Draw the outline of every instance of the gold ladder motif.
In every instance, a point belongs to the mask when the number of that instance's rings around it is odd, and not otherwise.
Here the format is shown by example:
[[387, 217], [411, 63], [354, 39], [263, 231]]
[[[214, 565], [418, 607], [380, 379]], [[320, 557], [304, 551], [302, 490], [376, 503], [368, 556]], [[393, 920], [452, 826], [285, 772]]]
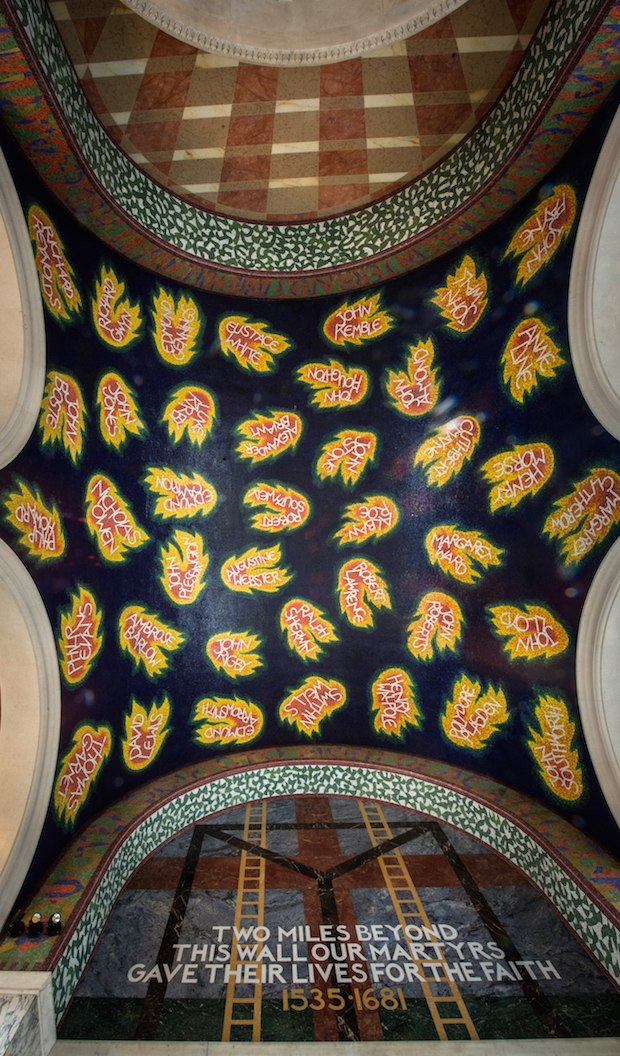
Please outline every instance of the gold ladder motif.
[[[237, 934], [241, 928], [262, 928], [264, 920], [265, 858], [245, 850], [241, 853], [234, 928], [231, 949], [230, 974], [227, 986], [222, 1041], [230, 1041], [231, 1029], [236, 1026], [252, 1026], [252, 1042], [261, 1040], [261, 976], [262, 960], [239, 960]], [[266, 835], [266, 801], [248, 804], [246, 809], [243, 840], [264, 847]], [[251, 1006], [251, 1018], [232, 1018], [236, 1006]], [[236, 995], [240, 986], [254, 988], [254, 997], [241, 997]], [[255, 982], [241, 982], [246, 975], [245, 966], [254, 968]], [[263, 943], [258, 942], [257, 956], [261, 954]], [[252, 940], [248, 945], [256, 944]], [[237, 981], [238, 971], [241, 977]]]
[[[443, 971], [443, 979], [427, 979], [421, 961], [413, 955], [415, 951], [410, 951], [421, 975], [420, 983], [440, 1040], [456, 1040], [448, 1038], [445, 1026], [449, 1024], [461, 1024], [465, 1026], [471, 1039], [478, 1039], [478, 1035], [459, 990], [446, 970], [446, 961], [442, 954], [439, 958], [424, 958], [425, 965], [439, 965], [438, 972]], [[406, 925], [413, 924], [425, 928], [432, 928], [400, 850], [397, 848], [379, 857], [378, 861], [404, 936], [407, 941]], [[373, 847], [392, 838], [392, 833], [379, 804], [358, 801]], [[461, 1016], [447, 1018], [441, 1017], [441, 1006], [446, 1003], [456, 1004]], [[451, 996], [437, 996], [432, 992], [438, 983], [450, 986]]]

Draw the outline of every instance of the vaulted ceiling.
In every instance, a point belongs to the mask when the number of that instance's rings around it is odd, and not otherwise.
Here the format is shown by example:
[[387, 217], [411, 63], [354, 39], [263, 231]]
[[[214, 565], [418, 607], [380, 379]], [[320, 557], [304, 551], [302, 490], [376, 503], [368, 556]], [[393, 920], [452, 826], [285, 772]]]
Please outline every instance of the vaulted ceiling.
[[470, 0], [414, 35], [337, 63], [281, 67], [239, 61], [233, 54], [203, 52], [162, 30], [116, 0], [70, 0], [49, 5], [89, 102], [110, 136], [142, 171], [185, 200], [229, 215], [267, 221], [297, 221], [324, 216], [365, 205], [413, 181], [457, 147], [494, 105], [515, 75], [550, 0]]

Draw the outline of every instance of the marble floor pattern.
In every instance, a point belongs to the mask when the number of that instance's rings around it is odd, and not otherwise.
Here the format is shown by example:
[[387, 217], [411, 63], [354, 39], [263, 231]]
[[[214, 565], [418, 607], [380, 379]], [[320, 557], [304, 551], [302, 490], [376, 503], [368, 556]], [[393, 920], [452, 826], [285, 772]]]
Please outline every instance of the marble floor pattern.
[[[62, 1040], [251, 1041], [260, 1009], [256, 1041], [432, 1041], [440, 1036], [433, 1010], [439, 1009], [446, 1040], [620, 1036], [620, 994], [542, 896], [519, 871], [469, 835], [402, 808], [383, 807], [389, 832], [374, 838], [359, 800], [301, 796], [267, 802], [257, 853], [245, 806], [208, 818], [168, 841], [136, 870], [122, 892], [59, 1030]], [[396, 850], [424, 911], [409, 936], [423, 943], [417, 948], [402, 944], [402, 885], [396, 866]], [[232, 990], [246, 1023], [225, 1028]], [[255, 917], [240, 917], [240, 898], [260, 901]], [[413, 970], [411, 952], [426, 959], [423, 984]], [[259, 884], [256, 861], [264, 862], [264, 878]], [[241, 896], [243, 870], [247, 894]]]
[[495, 104], [513, 77], [550, 0], [469, 0], [452, 14], [412, 37], [356, 59], [314, 67], [281, 68], [244, 63], [221, 55], [204, 53], [157, 29], [116, 0], [51, 0], [50, 8], [90, 104], [114, 141], [152, 178], [194, 204], [231, 215], [263, 221], [300, 221], [330, 215], [366, 204], [423, 174], [461, 142]]

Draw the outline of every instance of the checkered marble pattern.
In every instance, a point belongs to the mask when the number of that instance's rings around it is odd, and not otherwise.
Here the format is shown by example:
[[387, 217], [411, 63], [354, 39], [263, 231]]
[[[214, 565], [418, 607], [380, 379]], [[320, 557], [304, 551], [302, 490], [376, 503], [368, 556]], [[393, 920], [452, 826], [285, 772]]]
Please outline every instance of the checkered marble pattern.
[[469, 0], [454, 13], [415, 36], [366, 56], [320, 67], [278, 68], [243, 63], [219, 55], [204, 53], [160, 31], [115, 0], [52, 0], [49, 5], [88, 99], [111, 137], [149, 176], [195, 205], [260, 221], [310, 220], [367, 204], [426, 171], [459, 144], [492, 107], [514, 75], [549, 0]]

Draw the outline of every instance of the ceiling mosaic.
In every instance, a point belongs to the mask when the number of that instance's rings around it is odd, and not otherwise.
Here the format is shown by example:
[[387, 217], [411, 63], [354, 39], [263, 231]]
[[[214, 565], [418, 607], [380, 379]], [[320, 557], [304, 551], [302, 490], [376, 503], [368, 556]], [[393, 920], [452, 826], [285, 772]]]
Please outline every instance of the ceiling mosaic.
[[2, 535], [16, 546], [35, 578], [55, 630], [64, 686], [61, 756], [42, 847], [51, 848], [115, 799], [160, 773], [237, 749], [320, 744], [390, 747], [478, 771], [541, 800], [617, 850], [618, 840], [580, 734], [574, 680], [574, 637], [586, 590], [620, 518], [618, 445], [588, 412], [570, 368], [566, 322], [567, 283], [579, 212], [608, 116], [605, 112], [549, 179], [504, 220], [467, 246], [391, 283], [348, 297], [271, 303], [222, 297], [166, 282], [107, 249], [63, 211], [6, 144], [28, 221], [47, 315], [48, 373], [38, 427], [16, 462], [2, 474]]
[[459, 144], [495, 103], [515, 75], [549, 0], [470, 0], [447, 17], [414, 36], [358, 58], [318, 67], [282, 68], [244, 63], [224, 55], [202, 52], [161, 31], [115, 0], [51, 2], [50, 9], [91, 106], [115, 143], [149, 176], [193, 204], [235, 216], [278, 222], [308, 220], [369, 203], [420, 176]]

